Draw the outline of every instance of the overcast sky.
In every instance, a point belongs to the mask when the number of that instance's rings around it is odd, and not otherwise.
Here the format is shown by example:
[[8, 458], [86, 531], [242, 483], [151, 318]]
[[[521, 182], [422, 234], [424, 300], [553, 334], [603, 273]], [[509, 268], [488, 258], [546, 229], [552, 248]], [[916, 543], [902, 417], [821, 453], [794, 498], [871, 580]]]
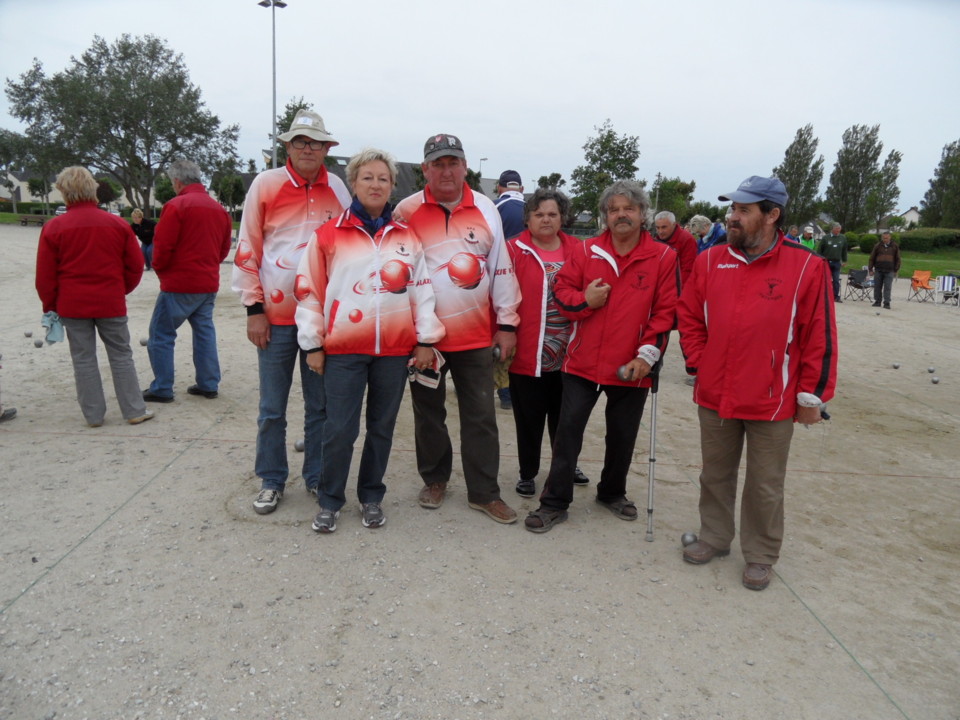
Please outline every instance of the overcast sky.
[[[714, 201], [750, 174], [771, 174], [799, 127], [812, 122], [825, 162], [824, 191], [845, 129], [855, 124], [879, 124], [884, 158], [891, 148], [902, 151], [900, 211], [920, 203], [944, 145], [960, 138], [960, 3], [956, 0], [793, 0], [789, 2], [689, 0], [463, 2], [459, 0], [368, 0], [364, 2], [286, 0], [289, 6], [276, 12], [278, 109], [295, 96], [313, 103], [340, 144], [335, 153], [349, 155], [368, 145], [384, 148], [404, 161], [420, 161], [426, 136], [445, 131], [461, 136], [471, 167], [494, 179], [506, 168], [519, 170], [529, 191], [541, 175], [559, 172], [566, 178], [583, 159], [582, 145], [608, 117], [618, 133], [639, 136], [639, 177], [652, 181], [656, 174], [696, 181], [695, 199]], [[271, 11], [248, 0], [0, 0], [0, 78], [17, 78], [37, 56], [49, 75], [62, 70], [88, 47], [96, 33], [113, 42], [120, 34], [156, 34], [182, 55], [208, 108], [224, 123], [240, 124], [239, 156], [261, 160], [272, 118]], [[4, 97], [0, 98], [0, 127], [21, 130]]]

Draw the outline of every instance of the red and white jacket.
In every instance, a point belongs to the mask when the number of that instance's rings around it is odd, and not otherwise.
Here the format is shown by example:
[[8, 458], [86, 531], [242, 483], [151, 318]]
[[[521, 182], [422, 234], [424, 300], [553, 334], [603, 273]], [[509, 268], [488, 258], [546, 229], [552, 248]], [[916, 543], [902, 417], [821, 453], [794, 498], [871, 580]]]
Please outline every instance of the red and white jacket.
[[451, 212], [434, 199], [429, 187], [401, 201], [394, 212], [394, 218], [408, 223], [421, 240], [436, 299], [437, 315], [446, 328], [446, 337], [436, 346], [441, 352], [458, 351], [488, 347], [492, 342], [494, 324], [516, 328], [519, 323], [517, 308], [520, 302], [520, 291], [505, 244], [500, 217], [492, 201], [464, 184], [462, 202]]
[[261, 304], [270, 323], [277, 325], [294, 325], [297, 304], [294, 295], [294, 281], [303, 250], [318, 228], [329, 220], [337, 218], [352, 201], [343, 181], [322, 167], [316, 181], [311, 184], [297, 174], [289, 160], [285, 167], [265, 171], [257, 175], [246, 195], [232, 277], [232, 289], [240, 294], [242, 304], [248, 307]]
[[[663, 243], [657, 242], [646, 231], [642, 231], [639, 243], [627, 256], [619, 256], [615, 250], [609, 229], [601, 235], [587, 240], [573, 251], [556, 277], [554, 294], [562, 314], [576, 321], [562, 370], [602, 385], [650, 387], [653, 381], [648, 376], [639, 381], [622, 381], [617, 376], [617, 368], [637, 357], [641, 348], [655, 348], [660, 358], [665, 350], [674, 321], [680, 281], [676, 251]], [[597, 278], [612, 286], [605, 306], [593, 310], [586, 304], [584, 289]]]
[[[520, 235], [507, 242], [507, 247], [522, 294], [522, 299], [518, 309], [520, 324], [517, 330], [517, 342], [515, 354], [510, 365], [510, 373], [541, 377], [542, 348], [546, 329], [546, 315], [549, 296], [548, 277], [542, 260], [536, 250], [529, 230], [524, 230]], [[579, 239], [561, 232], [559, 236], [565, 259], [569, 258], [574, 248], [582, 244]]]
[[822, 257], [799, 245], [785, 241], [781, 234], [773, 248], [750, 263], [730, 245], [715, 246], [698, 255], [691, 277], [685, 286], [678, 308], [680, 340], [688, 371], [697, 375], [693, 401], [702, 406], [717, 411], [722, 418], [773, 421], [795, 417], [798, 392], [812, 393], [825, 403], [835, 395], [838, 348], [830, 269]]
[[321, 347], [329, 354], [361, 354], [379, 356], [410, 355], [417, 343], [434, 344], [443, 338], [444, 328], [436, 316], [433, 291], [419, 240], [407, 225], [396, 221], [386, 224], [372, 238], [348, 208], [338, 219], [319, 228], [301, 258], [296, 280], [298, 342], [305, 351]]

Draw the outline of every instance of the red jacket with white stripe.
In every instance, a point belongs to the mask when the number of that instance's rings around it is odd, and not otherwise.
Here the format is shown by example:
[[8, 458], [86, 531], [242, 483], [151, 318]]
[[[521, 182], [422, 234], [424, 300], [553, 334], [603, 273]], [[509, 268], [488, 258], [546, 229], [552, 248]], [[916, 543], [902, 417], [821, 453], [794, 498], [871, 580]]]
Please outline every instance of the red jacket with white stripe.
[[446, 336], [437, 347], [441, 352], [470, 350], [491, 346], [494, 324], [516, 327], [519, 323], [517, 308], [520, 302], [520, 291], [505, 245], [500, 216], [489, 198], [473, 191], [464, 183], [462, 201], [450, 212], [434, 198], [429, 187], [402, 200], [394, 212], [395, 219], [408, 223], [421, 240], [436, 299], [437, 315], [446, 328]]
[[348, 208], [336, 221], [328, 222], [318, 229], [302, 254], [295, 283], [298, 342], [304, 350], [322, 347], [327, 354], [361, 354], [379, 356], [410, 355], [417, 343], [435, 344], [444, 336], [444, 328], [435, 315], [434, 296], [419, 240], [407, 225], [394, 221], [383, 227], [372, 237]]
[[[548, 278], [542, 261], [534, 247], [534, 242], [529, 230], [524, 230], [520, 235], [507, 242], [507, 247], [522, 294], [522, 299], [518, 309], [520, 324], [517, 329], [517, 342], [515, 354], [510, 365], [510, 373], [541, 377], [542, 348], [545, 334], [547, 302], [549, 297]], [[575, 248], [582, 244], [579, 239], [561, 232], [559, 235], [565, 259], [569, 258]]]
[[[562, 370], [602, 385], [651, 387], [652, 382], [649, 376], [639, 381], [622, 381], [617, 376], [618, 367], [636, 358], [642, 346], [655, 346], [662, 358], [674, 323], [679, 286], [677, 255], [669, 246], [656, 241], [645, 231], [641, 232], [640, 242], [627, 256], [619, 256], [614, 248], [609, 229], [601, 235], [587, 240], [573, 251], [556, 277], [554, 292], [561, 313], [576, 321]], [[584, 289], [597, 278], [612, 286], [605, 306], [592, 310], [586, 303]]]
[[773, 421], [795, 417], [798, 392], [811, 393], [827, 403], [834, 395], [837, 365], [837, 336], [830, 269], [822, 257], [799, 245], [785, 241], [782, 235], [768, 252], [748, 264], [742, 254], [729, 245], [715, 246], [698, 255], [689, 282], [685, 285], [678, 309], [680, 340], [689, 373], [697, 375], [693, 401], [702, 406], [717, 411], [722, 418]]

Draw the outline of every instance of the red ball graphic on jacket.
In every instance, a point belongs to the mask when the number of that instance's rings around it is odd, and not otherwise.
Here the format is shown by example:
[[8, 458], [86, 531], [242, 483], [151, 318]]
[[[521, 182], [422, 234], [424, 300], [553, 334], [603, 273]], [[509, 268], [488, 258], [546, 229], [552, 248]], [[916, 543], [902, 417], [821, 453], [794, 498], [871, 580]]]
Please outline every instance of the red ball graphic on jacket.
[[408, 264], [396, 259], [384, 263], [380, 270], [380, 279], [382, 288], [387, 291], [393, 293], [401, 293], [405, 292], [408, 284], [411, 280], [412, 276], [412, 267]]
[[478, 286], [484, 275], [484, 268], [480, 257], [472, 253], [462, 252], [453, 256], [447, 265], [447, 273], [455, 286], [465, 289], [473, 289]]
[[348, 316], [349, 320], [354, 323], [357, 323], [361, 322], [363, 318], [363, 314], [361, 310], [354, 308], [356, 309], [351, 310]]
[[284, 293], [280, 289], [276, 289], [271, 292], [270, 297], [271, 301], [276, 304], [280, 304], [284, 301], [285, 297]]
[[303, 275], [297, 274], [294, 285], [294, 295], [297, 300], [301, 302], [310, 294], [310, 289], [308, 279]]

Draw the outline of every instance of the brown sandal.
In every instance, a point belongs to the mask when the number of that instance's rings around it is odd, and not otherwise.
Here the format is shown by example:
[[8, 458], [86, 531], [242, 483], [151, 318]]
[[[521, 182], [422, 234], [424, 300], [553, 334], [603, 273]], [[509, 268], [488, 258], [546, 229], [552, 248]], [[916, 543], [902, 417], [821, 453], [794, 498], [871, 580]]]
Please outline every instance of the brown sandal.
[[632, 521], [636, 520], [638, 516], [638, 512], [635, 504], [624, 497], [611, 501], [604, 501], [599, 498], [595, 499], [597, 503], [609, 509], [615, 515], [622, 520]]
[[545, 509], [541, 507], [534, 511], [530, 512], [524, 522], [525, 528], [530, 531], [536, 533], [544, 533], [548, 531], [555, 525], [567, 520], [569, 513], [565, 510], [553, 510]]

